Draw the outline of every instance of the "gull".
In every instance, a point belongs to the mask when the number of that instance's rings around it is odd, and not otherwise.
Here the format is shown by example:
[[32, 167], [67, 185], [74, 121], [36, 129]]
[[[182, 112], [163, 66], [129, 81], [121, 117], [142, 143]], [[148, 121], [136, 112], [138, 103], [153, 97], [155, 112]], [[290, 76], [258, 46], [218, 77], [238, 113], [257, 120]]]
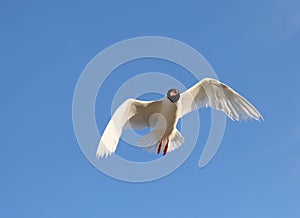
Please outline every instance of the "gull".
[[184, 138], [176, 127], [178, 120], [192, 111], [205, 107], [209, 107], [224, 112], [231, 120], [236, 121], [252, 119], [259, 121], [264, 119], [260, 113], [251, 103], [227, 85], [215, 79], [209, 78], [204, 78], [193, 86], [181, 94], [178, 89], [173, 88], [169, 89], [165, 97], [156, 101], [143, 101], [130, 98], [123, 102], [114, 113], [106, 127], [99, 143], [96, 153], [96, 158], [107, 157], [114, 153], [116, 150], [123, 128], [142, 129], [151, 127], [151, 131], [137, 142], [142, 147], [149, 151], [160, 153], [164, 155], [179, 148], [184, 142]]

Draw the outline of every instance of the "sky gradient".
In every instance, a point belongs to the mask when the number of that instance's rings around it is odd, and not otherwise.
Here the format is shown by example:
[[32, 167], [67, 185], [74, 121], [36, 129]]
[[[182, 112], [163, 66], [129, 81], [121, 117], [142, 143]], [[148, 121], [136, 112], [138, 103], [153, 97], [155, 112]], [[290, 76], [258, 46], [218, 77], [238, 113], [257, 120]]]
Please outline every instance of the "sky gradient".
[[[170, 1], [80, 1], [0, 1], [0, 33], [1, 98], [3, 103], [1, 108], [0, 217], [124, 217], [226, 217], [263, 218], [286, 217], [300, 217], [300, 105], [299, 100], [300, 58], [300, 4], [297, 0], [253, 1], [231, 1], [187, 1], [181, 4]], [[222, 144], [214, 159], [203, 169], [198, 168], [198, 161], [209, 132], [210, 122], [210, 110], [200, 110], [201, 126], [198, 142], [191, 156], [181, 167], [170, 175], [157, 181], [137, 184], [115, 180], [103, 174], [91, 165], [80, 150], [72, 127], [72, 100], [76, 83], [83, 69], [92, 58], [108, 46], [129, 38], [148, 35], [170, 37], [186, 43], [194, 48], [205, 57], [212, 66], [222, 82], [228, 84], [254, 104], [264, 117], [265, 121], [261, 123], [253, 122], [241, 123], [228, 121]], [[196, 83], [195, 79], [187, 76], [183, 69], [170, 63], [154, 60], [142, 60], [128, 63], [113, 72], [99, 92], [108, 97], [104, 103], [97, 98], [96, 113], [98, 127], [101, 132], [109, 120], [111, 98], [122, 82], [133, 75], [143, 72], [161, 72], [174, 75], [188, 86]], [[119, 146], [119, 154], [126, 153], [126, 143]], [[137, 159], [143, 159], [147, 153], [139, 152]], [[132, 154], [129, 148], [129, 157], [134, 158]]]

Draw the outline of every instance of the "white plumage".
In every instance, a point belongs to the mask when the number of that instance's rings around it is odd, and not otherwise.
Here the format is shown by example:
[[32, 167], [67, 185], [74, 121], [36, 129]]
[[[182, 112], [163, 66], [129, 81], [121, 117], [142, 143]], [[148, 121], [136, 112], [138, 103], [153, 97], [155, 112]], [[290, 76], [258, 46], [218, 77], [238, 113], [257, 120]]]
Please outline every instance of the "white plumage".
[[159, 153], [162, 149], [164, 155], [168, 152], [172, 151], [180, 147], [184, 142], [184, 138], [176, 128], [176, 125], [179, 119], [193, 110], [199, 109], [203, 107], [210, 107], [224, 112], [230, 119], [239, 121], [240, 120], [254, 119], [257, 120], [263, 119], [261, 115], [255, 107], [244, 98], [228, 86], [214, 79], [209, 78], [205, 78], [186, 91], [181, 96], [177, 89], [170, 89], [166, 97], [157, 101], [142, 101], [131, 98], [122, 103], [114, 113], [103, 134], [99, 143], [96, 154], [97, 157], [106, 157], [114, 153], [117, 147], [123, 128], [128, 127], [135, 129], [152, 128], [151, 132], [137, 142], [148, 151]]

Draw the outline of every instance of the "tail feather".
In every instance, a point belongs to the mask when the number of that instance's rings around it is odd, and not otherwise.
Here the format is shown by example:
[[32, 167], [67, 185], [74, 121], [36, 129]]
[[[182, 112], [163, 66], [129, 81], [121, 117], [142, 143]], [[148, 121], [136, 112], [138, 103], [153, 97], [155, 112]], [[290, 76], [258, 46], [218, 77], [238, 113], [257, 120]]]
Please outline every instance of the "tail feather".
[[[158, 144], [160, 140], [160, 139], [152, 135], [155, 135], [150, 133], [149, 134], [140, 139], [138, 142], [144, 149], [150, 153], [155, 153], [157, 152]], [[178, 130], [176, 129], [173, 133], [170, 138], [171, 138], [168, 145], [168, 153], [177, 149], [185, 142], [184, 138]], [[161, 151], [162, 150], [163, 150], [166, 144], [166, 141], [164, 141], [162, 145]]]
[[172, 135], [173, 135], [173, 137], [169, 143], [169, 147], [168, 152], [169, 152], [173, 151], [177, 149], [185, 142], [184, 138], [181, 134], [176, 128], [175, 130]]

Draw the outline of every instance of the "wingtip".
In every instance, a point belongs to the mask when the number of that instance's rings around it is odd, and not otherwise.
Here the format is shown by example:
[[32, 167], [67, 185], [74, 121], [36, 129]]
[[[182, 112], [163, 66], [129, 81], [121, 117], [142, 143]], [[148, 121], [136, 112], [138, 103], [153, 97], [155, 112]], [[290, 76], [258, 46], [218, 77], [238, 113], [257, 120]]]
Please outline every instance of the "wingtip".
[[107, 158], [111, 156], [113, 154], [111, 152], [107, 152], [105, 153], [97, 153], [96, 156], [97, 159], [103, 158]]
[[106, 146], [100, 141], [99, 145], [96, 152], [96, 158], [98, 159], [106, 157], [104, 158], [106, 158], [112, 155], [112, 153], [113, 153], [115, 152], [110, 150], [106, 147], [108, 146]]
[[260, 123], [264, 121], [264, 119], [262, 115], [258, 112], [257, 111], [257, 115], [252, 117], [252, 119], [254, 119], [259, 122], [260, 122]]
[[[261, 123], [265, 120], [264, 119], [260, 114], [260, 116], [250, 117], [249, 120], [254, 120], [260, 123]], [[247, 120], [248, 120], [248, 119], [247, 118]]]
[[256, 120], [261, 123], [265, 121], [264, 120], [263, 116], [261, 116]]

